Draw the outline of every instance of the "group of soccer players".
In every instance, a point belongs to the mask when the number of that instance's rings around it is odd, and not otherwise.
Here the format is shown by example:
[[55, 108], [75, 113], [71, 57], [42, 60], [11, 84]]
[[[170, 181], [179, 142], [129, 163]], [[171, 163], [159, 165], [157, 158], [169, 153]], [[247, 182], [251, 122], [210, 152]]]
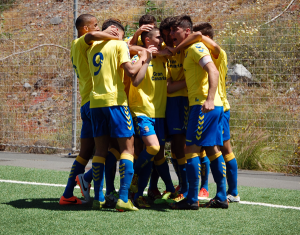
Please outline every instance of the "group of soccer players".
[[[133, 36], [124, 40], [124, 27], [118, 19], [112, 18], [104, 21], [101, 32], [94, 16], [84, 13], [75, 21], [78, 32], [78, 38], [72, 42], [71, 53], [71, 60], [79, 81], [79, 88], [82, 99], [81, 108], [82, 127], [80, 152], [73, 163], [66, 188], [59, 202], [61, 205], [82, 204], [90, 201], [90, 184], [93, 179], [95, 193], [93, 203], [93, 209], [100, 209], [104, 207], [114, 207], [119, 211], [136, 211], [140, 208], [150, 207], [150, 200], [156, 204], [168, 203], [171, 209], [199, 210], [198, 196], [208, 198], [208, 176], [210, 168], [217, 187], [216, 196], [208, 202], [199, 206], [207, 208], [228, 208], [228, 202], [240, 202], [237, 187], [237, 162], [231, 149], [229, 128], [230, 108], [226, 95], [225, 79], [227, 71], [227, 55], [213, 40], [213, 29], [209, 23], [193, 25], [190, 17], [186, 15], [165, 18], [158, 29], [155, 16], [145, 15], [139, 19], [139, 28]], [[171, 177], [164, 150], [166, 140], [171, 142], [172, 162], [180, 184], [174, 187]], [[117, 193], [114, 185], [117, 161], [119, 161], [120, 187]], [[86, 200], [81, 200], [72, 194], [77, 182]], [[162, 194], [157, 187], [159, 176], [163, 180], [166, 189]], [[85, 167], [93, 154], [92, 168], [85, 173]], [[148, 197], [144, 197], [144, 191], [150, 178]], [[103, 189], [104, 178], [106, 182], [106, 191], [104, 196]], [[229, 189], [226, 191], [226, 175]], [[199, 193], [199, 182], [201, 177], [201, 184]]]

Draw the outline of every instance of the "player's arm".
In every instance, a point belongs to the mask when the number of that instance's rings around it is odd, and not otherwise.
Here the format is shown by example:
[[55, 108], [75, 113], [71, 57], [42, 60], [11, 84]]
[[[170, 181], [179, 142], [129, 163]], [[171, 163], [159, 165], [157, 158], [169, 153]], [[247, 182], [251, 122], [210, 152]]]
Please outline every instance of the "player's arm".
[[215, 65], [212, 61], [210, 56], [206, 55], [208, 56], [204, 56], [199, 62], [200, 66], [202, 66], [204, 70], [208, 73], [208, 80], [209, 84], [208, 95], [206, 100], [202, 106], [202, 112], [205, 113], [214, 110], [214, 100], [218, 84], [219, 77], [219, 73]]
[[131, 57], [133, 57], [133, 56], [143, 52], [144, 51], [146, 51], [146, 48], [140, 46], [134, 45], [130, 46], [129, 45], [129, 49]]
[[85, 35], [84, 39], [87, 44], [90, 45], [95, 41], [108, 40], [119, 40], [119, 34], [117, 28], [114, 26], [110, 26], [104, 31], [96, 31], [90, 32], [86, 34]]
[[170, 77], [167, 81], [167, 93], [169, 93], [170, 94], [175, 92], [184, 88], [186, 88], [186, 82], [185, 80], [177, 81], [172, 81], [172, 80]]
[[[153, 51], [157, 51], [157, 48], [153, 46], [149, 46], [146, 51], [147, 52], [146, 55], [147, 56], [136, 76], [132, 77], [131, 76], [132, 85], [136, 87], [141, 83], [144, 78], [148, 68], [149, 64], [152, 59], [152, 53]], [[140, 58], [140, 60], [138, 62], [142, 60]]]
[[137, 45], [138, 39], [140, 35], [141, 35], [143, 31], [147, 31], [148, 32], [152, 30], [154, 26], [149, 24], [145, 24], [147, 25], [142, 25], [135, 33], [132, 38], [132, 39], [127, 42], [128, 44], [128, 46]]
[[201, 32], [195, 32], [191, 34], [186, 38], [176, 47], [175, 48], [169, 47], [168, 48], [173, 54], [174, 55], [179, 51], [192, 44], [197, 42], [201, 42], [203, 36]]
[[206, 47], [210, 50], [212, 55], [213, 55], [215, 59], [217, 59], [221, 51], [221, 50], [220, 46], [211, 39], [208, 37], [203, 35], [202, 37], [202, 41]]
[[157, 51], [158, 52], [153, 52], [153, 56], [171, 56], [172, 54], [172, 52], [167, 48], [165, 48], [165, 49]]

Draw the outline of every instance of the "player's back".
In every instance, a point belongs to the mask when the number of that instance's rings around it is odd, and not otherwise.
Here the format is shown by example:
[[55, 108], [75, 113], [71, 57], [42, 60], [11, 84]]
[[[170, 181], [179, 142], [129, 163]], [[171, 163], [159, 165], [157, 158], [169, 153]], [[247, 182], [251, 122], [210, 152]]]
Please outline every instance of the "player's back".
[[128, 46], [124, 41], [111, 40], [109, 41], [102, 41], [94, 43], [92, 47], [88, 51], [88, 58], [90, 70], [91, 76], [92, 74], [93, 88], [90, 97], [91, 103], [90, 108], [98, 107], [105, 107], [123, 105], [127, 105], [127, 97], [124, 88], [123, 80], [124, 78], [124, 71], [121, 65], [126, 62], [130, 61]]
[[222, 48], [221, 51], [217, 59], [212, 55], [211, 57], [219, 72], [219, 76], [218, 91], [224, 107], [224, 111], [228, 111], [230, 108], [229, 101], [228, 103], [226, 92], [226, 78], [228, 69], [227, 64], [228, 66], [227, 59], [227, 55], [226, 53]]
[[82, 106], [89, 101], [90, 101], [90, 97], [89, 96], [92, 89], [93, 88], [91, 76], [89, 68], [87, 54], [87, 50], [89, 49], [90, 45], [86, 44], [84, 37], [85, 35], [82, 36], [72, 41], [71, 50], [71, 60], [76, 73], [77, 77], [79, 80], [79, 89], [82, 100], [81, 102], [81, 106]]

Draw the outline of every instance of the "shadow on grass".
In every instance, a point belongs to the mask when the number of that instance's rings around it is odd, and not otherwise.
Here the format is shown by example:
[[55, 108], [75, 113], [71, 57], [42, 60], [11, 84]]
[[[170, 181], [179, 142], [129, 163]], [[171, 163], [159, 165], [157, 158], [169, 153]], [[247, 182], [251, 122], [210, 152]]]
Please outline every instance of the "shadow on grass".
[[[92, 202], [80, 205], [61, 205], [58, 203], [60, 199], [54, 198], [30, 198], [26, 199], [20, 199], [4, 203], [0, 203], [4, 205], [9, 205], [15, 208], [20, 209], [39, 209], [55, 211], [88, 211], [92, 210], [94, 211], [92, 208]], [[169, 207], [165, 204], [159, 205], [153, 204], [152, 203], [150, 208], [143, 208], [140, 210], [153, 210], [163, 212], [167, 212]], [[111, 212], [117, 212], [115, 208], [109, 208], [104, 206], [100, 211]]]

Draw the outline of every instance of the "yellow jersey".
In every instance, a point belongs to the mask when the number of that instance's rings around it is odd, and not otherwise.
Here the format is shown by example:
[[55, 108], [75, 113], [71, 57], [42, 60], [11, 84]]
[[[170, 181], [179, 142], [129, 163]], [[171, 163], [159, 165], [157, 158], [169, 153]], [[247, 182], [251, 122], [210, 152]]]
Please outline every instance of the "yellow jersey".
[[[137, 45], [139, 46], [143, 46], [143, 43], [141, 39], [141, 36], [139, 36], [137, 41]], [[123, 40], [126, 42], [127, 42], [133, 38], [134, 37], [127, 37]]]
[[[210, 56], [209, 50], [207, 48], [202, 42], [198, 42], [191, 45], [185, 50], [185, 57], [183, 65], [184, 71], [188, 92], [189, 104], [190, 106], [197, 105], [203, 105], [207, 98], [208, 94], [209, 85], [208, 80], [208, 73], [199, 65], [199, 61], [200, 61], [202, 57], [209, 55]], [[214, 104], [216, 106], [223, 106], [221, 99], [218, 93], [218, 88], [215, 95]]]
[[[134, 87], [131, 82], [129, 93], [129, 106], [133, 117], [134, 116], [146, 116], [152, 118], [164, 118], [165, 114], [167, 98], [167, 80], [171, 74], [168, 71], [166, 58], [162, 57], [154, 57], [150, 62], [148, 66], [147, 71], [144, 78], [140, 84], [136, 87]], [[134, 63], [140, 59], [137, 55], [132, 58], [132, 62]]]
[[217, 59], [216, 59], [212, 56], [211, 56], [213, 61], [217, 68], [219, 72], [219, 76], [218, 91], [223, 104], [224, 110], [224, 112], [229, 110], [230, 108], [229, 101], [228, 103], [226, 92], [226, 77], [228, 68], [227, 67], [227, 57], [226, 53], [222, 48], [221, 51]]
[[90, 94], [90, 108], [104, 107], [117, 106], [124, 106], [128, 105], [127, 98], [126, 94], [124, 89], [125, 87], [123, 83], [124, 75], [124, 71], [121, 66], [123, 63], [130, 62], [129, 50], [127, 45], [124, 41], [114, 40], [110, 40], [108, 41], [103, 41], [95, 42], [90, 48], [87, 52], [90, 71], [92, 78], [93, 86], [92, 90]]
[[[180, 81], [185, 79], [183, 67], [184, 56], [185, 58], [184, 50], [181, 50], [173, 56], [168, 57], [169, 61], [168, 62], [168, 67], [170, 71], [172, 81]], [[170, 94], [168, 92], [167, 96], [170, 97], [184, 96], [186, 97], [188, 96], [187, 89], [188, 88], [184, 88], [182, 89]]]
[[92, 80], [88, 65], [87, 50], [89, 49], [90, 45], [86, 44], [84, 37], [85, 35], [82, 36], [72, 41], [70, 57], [78, 79], [79, 81], [79, 91], [82, 99], [81, 103], [81, 107], [82, 106], [87, 103], [90, 99], [90, 93], [93, 87], [92, 82]]

